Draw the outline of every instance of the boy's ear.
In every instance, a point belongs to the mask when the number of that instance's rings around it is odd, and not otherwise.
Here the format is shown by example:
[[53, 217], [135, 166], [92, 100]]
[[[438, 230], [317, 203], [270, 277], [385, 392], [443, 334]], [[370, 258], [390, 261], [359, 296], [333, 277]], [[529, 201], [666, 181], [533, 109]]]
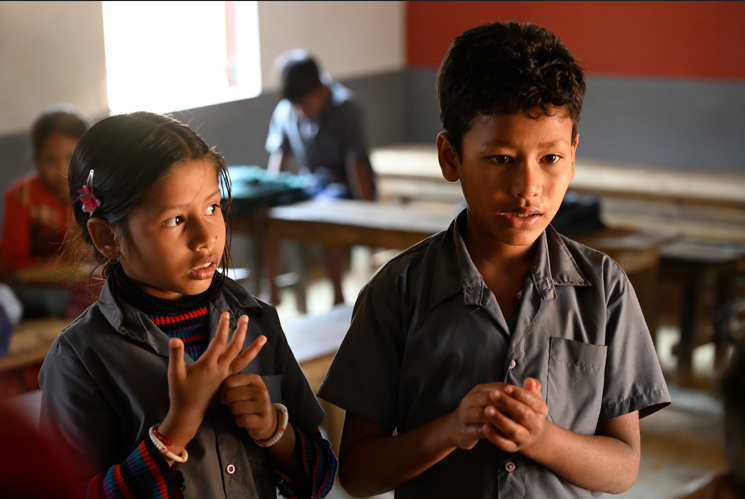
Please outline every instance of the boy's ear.
[[90, 217], [87, 222], [87, 228], [94, 245], [98, 252], [108, 259], [113, 259], [118, 258], [120, 252], [116, 238], [116, 230], [105, 220], [99, 217]]
[[458, 169], [459, 163], [460, 163], [457, 152], [444, 132], [440, 132], [437, 137], [438, 160], [440, 165], [443, 177], [450, 182], [455, 182], [459, 180]]
[[576, 171], [575, 169], [576, 161], [576, 150], [578, 145], [579, 137], [579, 132], [575, 137], [574, 143], [572, 145], [572, 172], [570, 181], [574, 179]]

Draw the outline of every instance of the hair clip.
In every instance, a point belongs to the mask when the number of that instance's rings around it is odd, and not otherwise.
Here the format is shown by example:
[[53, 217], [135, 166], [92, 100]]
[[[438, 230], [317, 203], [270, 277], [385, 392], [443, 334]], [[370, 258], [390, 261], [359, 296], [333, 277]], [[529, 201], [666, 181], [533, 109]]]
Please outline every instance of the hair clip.
[[82, 207], [82, 211], [92, 215], [95, 210], [99, 207], [101, 203], [93, 194], [93, 180], [94, 170], [91, 168], [86, 184], [88, 185], [83, 185], [82, 189], [76, 190], [79, 195], [79, 198], [83, 205]]

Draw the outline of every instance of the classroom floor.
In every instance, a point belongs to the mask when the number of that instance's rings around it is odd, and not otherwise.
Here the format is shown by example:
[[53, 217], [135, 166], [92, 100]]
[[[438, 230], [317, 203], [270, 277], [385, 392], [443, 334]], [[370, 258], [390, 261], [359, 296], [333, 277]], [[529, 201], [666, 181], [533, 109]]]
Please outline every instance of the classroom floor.
[[[634, 486], [628, 491], [615, 497], [626, 499], [673, 498], [688, 484], [710, 472], [724, 469], [722, 434], [722, 406], [713, 389], [716, 383], [713, 368], [713, 346], [709, 345], [697, 348], [694, 354], [694, 369], [697, 385], [708, 389], [682, 388], [670, 383], [669, 388], [673, 402], [671, 406], [647, 418], [641, 420], [642, 454], [639, 476]], [[343, 282], [346, 303], [353, 305], [359, 291], [376, 269], [375, 264], [380, 264], [395, 253], [371, 255], [367, 248], [356, 247], [352, 250], [348, 272], [344, 275]], [[332, 308], [332, 286], [321, 268], [313, 268], [309, 273], [308, 314], [323, 314]], [[679, 334], [675, 327], [665, 326], [658, 331], [659, 354], [663, 370], [673, 378], [676, 360], [671, 352]], [[283, 324], [300, 316], [295, 306], [295, 295], [290, 289], [281, 290], [282, 303], [277, 308]], [[336, 483], [328, 497], [332, 499], [345, 499], [349, 497]], [[390, 493], [377, 497], [392, 499], [394, 494]]]

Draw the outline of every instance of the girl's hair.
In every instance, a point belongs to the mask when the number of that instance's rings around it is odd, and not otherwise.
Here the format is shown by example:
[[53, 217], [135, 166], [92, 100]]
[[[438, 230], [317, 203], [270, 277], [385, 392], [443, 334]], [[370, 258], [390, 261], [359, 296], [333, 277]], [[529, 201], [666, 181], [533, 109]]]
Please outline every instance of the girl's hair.
[[31, 139], [34, 155], [39, 154], [48, 139], [55, 133], [60, 133], [79, 140], [84, 134], [88, 126], [88, 118], [78, 109], [71, 105], [57, 105], [48, 108], [43, 111], [35, 118], [31, 131]]
[[[137, 112], [108, 117], [93, 125], [79, 142], [72, 157], [68, 177], [68, 183], [72, 204], [71, 208], [79, 231], [79, 237], [90, 249], [94, 246], [86, 225], [90, 215], [82, 210], [83, 206], [77, 191], [87, 184], [89, 173], [93, 169], [92, 192], [101, 203], [92, 215], [103, 219], [113, 226], [117, 226], [127, 235], [126, 219], [130, 212], [141, 203], [143, 194], [176, 163], [185, 160], [208, 159], [213, 163], [223, 195], [222, 208], [226, 225], [225, 249], [220, 265], [225, 275], [230, 263], [230, 251], [232, 216], [231, 185], [227, 166], [222, 156], [213, 148], [209, 148], [201, 138], [187, 126], [170, 117], [147, 112]], [[113, 272], [119, 264], [108, 260], [106, 256], [92, 248], [93, 259], [98, 267], [104, 264], [103, 275], [104, 279]]]

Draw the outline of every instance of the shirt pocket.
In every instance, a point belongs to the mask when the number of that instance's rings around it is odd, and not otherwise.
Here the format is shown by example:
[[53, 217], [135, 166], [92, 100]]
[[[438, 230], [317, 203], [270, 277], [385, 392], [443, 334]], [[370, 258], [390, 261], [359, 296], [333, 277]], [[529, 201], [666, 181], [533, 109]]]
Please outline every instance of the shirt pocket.
[[546, 397], [549, 413], [549, 419], [559, 426], [579, 434], [594, 435], [599, 418], [602, 400], [607, 347], [602, 345], [595, 345], [563, 338], [551, 337]]
[[263, 380], [268, 391], [270, 395], [271, 403], [282, 403], [282, 394], [281, 389], [282, 375], [261, 375], [262, 380]]

